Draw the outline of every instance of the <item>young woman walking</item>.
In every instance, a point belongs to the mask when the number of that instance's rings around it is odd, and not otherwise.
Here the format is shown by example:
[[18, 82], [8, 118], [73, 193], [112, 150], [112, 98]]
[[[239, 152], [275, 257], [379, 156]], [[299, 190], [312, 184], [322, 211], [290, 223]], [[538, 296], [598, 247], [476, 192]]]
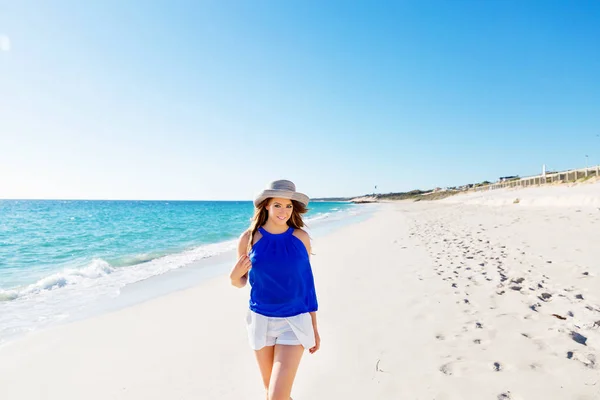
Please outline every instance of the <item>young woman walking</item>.
[[255, 353], [268, 400], [289, 400], [296, 373], [304, 351], [315, 352], [320, 348], [320, 339], [317, 327], [316, 313], [318, 306], [313, 276], [309, 258], [311, 250], [309, 235], [301, 228], [305, 225], [301, 217], [307, 210], [309, 197], [297, 191], [292, 181], [280, 180], [273, 182], [254, 199], [255, 212], [249, 228], [241, 235], [238, 245], [238, 260], [230, 274], [231, 284], [239, 288], [244, 287], [248, 281], [251, 287], [249, 306], [246, 322], [250, 345]]

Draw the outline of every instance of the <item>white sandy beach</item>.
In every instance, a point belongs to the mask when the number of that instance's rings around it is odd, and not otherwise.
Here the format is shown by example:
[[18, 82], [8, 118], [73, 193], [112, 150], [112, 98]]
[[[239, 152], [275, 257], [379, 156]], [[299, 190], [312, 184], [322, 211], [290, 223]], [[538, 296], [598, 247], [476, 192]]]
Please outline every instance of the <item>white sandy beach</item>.
[[[320, 304], [318, 318], [323, 347], [315, 355], [306, 352], [292, 394], [295, 400], [449, 399], [567, 399], [600, 400], [600, 212], [594, 200], [576, 200], [578, 187], [559, 195], [547, 188], [473, 195], [461, 195], [437, 202], [383, 204], [370, 220], [342, 228], [315, 241], [312, 261]], [[0, 398], [13, 400], [174, 399], [264, 399], [260, 376], [247, 341], [244, 324], [249, 289], [231, 288], [225, 275], [191, 288], [104, 315], [35, 333], [0, 348]], [[585, 186], [583, 198], [600, 197], [600, 184]]]

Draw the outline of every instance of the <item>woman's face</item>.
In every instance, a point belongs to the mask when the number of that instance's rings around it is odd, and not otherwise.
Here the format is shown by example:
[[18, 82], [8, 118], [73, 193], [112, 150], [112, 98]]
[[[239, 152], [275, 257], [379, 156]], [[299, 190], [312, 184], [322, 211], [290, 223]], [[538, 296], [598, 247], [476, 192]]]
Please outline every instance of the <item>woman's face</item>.
[[274, 223], [281, 226], [286, 225], [292, 214], [293, 209], [293, 205], [290, 199], [285, 199], [277, 198], [273, 198], [267, 203], [268, 218]]

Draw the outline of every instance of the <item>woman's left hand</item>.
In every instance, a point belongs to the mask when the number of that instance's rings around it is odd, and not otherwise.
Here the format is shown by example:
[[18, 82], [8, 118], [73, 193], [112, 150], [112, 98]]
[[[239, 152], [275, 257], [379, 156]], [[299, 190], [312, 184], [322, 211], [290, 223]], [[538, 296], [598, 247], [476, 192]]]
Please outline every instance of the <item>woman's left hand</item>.
[[315, 346], [309, 349], [309, 351], [312, 355], [313, 354], [320, 349], [320, 337], [317, 329], [314, 329], [315, 341]]

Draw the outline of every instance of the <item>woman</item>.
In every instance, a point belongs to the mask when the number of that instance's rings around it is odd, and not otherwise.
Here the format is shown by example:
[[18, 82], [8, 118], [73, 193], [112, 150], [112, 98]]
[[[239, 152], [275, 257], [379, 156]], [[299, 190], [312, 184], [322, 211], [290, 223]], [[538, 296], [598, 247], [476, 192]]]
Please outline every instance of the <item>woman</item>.
[[306, 212], [309, 199], [306, 195], [296, 192], [295, 184], [286, 180], [279, 180], [271, 183], [268, 188], [259, 194], [254, 200], [255, 210], [249, 229], [241, 235], [238, 245], [238, 261], [230, 273], [231, 284], [239, 288], [244, 287], [249, 280], [251, 288], [250, 295], [250, 307], [247, 317], [247, 327], [250, 344], [254, 350], [262, 377], [268, 400], [289, 400], [295, 376], [304, 350], [308, 349], [312, 355], [320, 348], [320, 339], [317, 328], [316, 313], [318, 306], [309, 256], [311, 250], [309, 235], [303, 229], [302, 214]]

